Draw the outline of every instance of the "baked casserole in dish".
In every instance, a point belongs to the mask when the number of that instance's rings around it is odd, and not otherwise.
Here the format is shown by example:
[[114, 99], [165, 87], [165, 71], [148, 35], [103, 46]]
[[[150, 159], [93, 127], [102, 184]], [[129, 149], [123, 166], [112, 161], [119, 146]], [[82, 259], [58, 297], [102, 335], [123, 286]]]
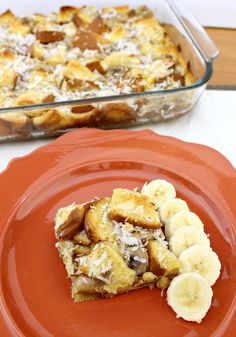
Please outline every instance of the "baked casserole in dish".
[[[184, 22], [182, 18], [169, 3], [158, 1], [157, 9], [141, 6], [134, 8], [127, 6], [100, 7], [84, 6], [80, 7], [64, 6], [57, 11], [49, 14], [34, 14], [27, 16], [17, 16], [9, 9], [0, 15], [0, 140], [37, 137], [59, 134], [73, 128], [88, 126], [106, 128], [124, 127], [173, 118], [189, 111], [198, 99], [212, 71], [212, 60], [218, 52], [211, 43], [207, 45], [208, 50], [201, 52], [189, 25], [192, 20]], [[206, 33], [202, 30], [202, 42], [207, 43]]]

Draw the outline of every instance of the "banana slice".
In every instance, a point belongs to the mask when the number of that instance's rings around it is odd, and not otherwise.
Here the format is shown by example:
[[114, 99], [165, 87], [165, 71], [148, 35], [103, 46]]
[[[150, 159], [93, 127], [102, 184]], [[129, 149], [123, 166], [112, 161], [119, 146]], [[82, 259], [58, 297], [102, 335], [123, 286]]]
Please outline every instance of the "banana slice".
[[208, 282], [211, 286], [215, 283], [218, 278], [220, 274], [221, 264], [216, 253], [212, 251], [210, 247], [199, 245], [198, 244], [192, 246], [181, 253], [179, 259], [181, 263], [181, 267], [180, 272], [182, 273], [191, 272], [195, 272], [201, 274]]
[[180, 317], [186, 320], [195, 322], [200, 323], [205, 316], [211, 305], [212, 298], [213, 292], [209, 284], [200, 274], [194, 273], [187, 273], [179, 275], [173, 279], [167, 291], [167, 302], [175, 312], [178, 319]]
[[168, 224], [166, 224], [165, 229], [165, 233], [168, 240], [174, 232], [176, 230], [181, 227], [186, 226], [195, 226], [195, 227], [200, 229], [200, 230], [204, 231], [204, 227], [202, 222], [198, 216], [194, 213], [186, 210], [179, 212], [173, 216]]
[[159, 211], [160, 211], [160, 217], [162, 222], [166, 225], [174, 215], [181, 211], [185, 210], [189, 210], [187, 203], [183, 200], [178, 198], [174, 198], [174, 199], [169, 200], [162, 204]]
[[210, 247], [210, 242], [206, 234], [201, 230], [200, 230], [194, 226], [183, 226], [175, 231], [171, 237], [169, 241], [169, 247], [172, 252], [177, 256], [179, 256], [183, 251], [192, 246], [197, 244], [206, 246]]
[[144, 185], [141, 192], [142, 194], [146, 195], [152, 199], [155, 203], [158, 209], [164, 202], [165, 202], [176, 197], [176, 192], [174, 186], [170, 183], [165, 180], [161, 179], [156, 179], [158, 180], [154, 180], [149, 183]]

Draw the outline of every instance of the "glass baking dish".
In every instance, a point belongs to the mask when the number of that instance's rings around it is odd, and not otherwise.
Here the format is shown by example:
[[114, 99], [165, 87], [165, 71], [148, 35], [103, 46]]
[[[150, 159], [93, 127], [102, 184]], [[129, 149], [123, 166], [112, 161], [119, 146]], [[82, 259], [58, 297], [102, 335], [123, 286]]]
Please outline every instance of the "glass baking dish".
[[[75, 128], [83, 127], [116, 128], [135, 126], [147, 123], [152, 123], [174, 118], [189, 112], [198, 100], [211, 76], [213, 69], [213, 61], [219, 52], [205, 31], [188, 10], [180, 3], [162, 0], [145, 1], [145, 3], [154, 13], [159, 22], [164, 26], [173, 42], [180, 47], [183, 55], [197, 81], [191, 85], [178, 88], [124, 94], [54, 102], [32, 105], [0, 108], [0, 141], [3, 141], [55, 136]], [[17, 15], [28, 15], [38, 12], [47, 14], [63, 5], [76, 5], [78, 1], [54, 1], [50, 4], [45, 1], [28, 1], [28, 7], [24, 6], [24, 14], [22, 10], [21, 1], [15, 1], [11, 8], [4, 4], [0, 4], [0, 12], [9, 9]], [[86, 1], [86, 5], [93, 5], [99, 7], [106, 5], [106, 1]], [[40, 115], [40, 123], [34, 124], [29, 116]], [[141, 1], [129, 1], [130, 7], [136, 7], [143, 4]], [[109, 6], [124, 4], [126, 2], [110, 1]], [[70, 117], [72, 111], [77, 119], [64, 118], [64, 116]]]

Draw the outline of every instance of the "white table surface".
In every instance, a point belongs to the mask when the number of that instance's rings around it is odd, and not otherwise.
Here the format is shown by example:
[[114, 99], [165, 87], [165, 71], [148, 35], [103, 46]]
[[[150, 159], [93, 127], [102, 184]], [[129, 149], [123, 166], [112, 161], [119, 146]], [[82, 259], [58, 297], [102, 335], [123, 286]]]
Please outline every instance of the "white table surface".
[[[135, 128], [136, 130], [140, 129], [147, 128], [163, 135], [173, 136], [183, 140], [207, 145], [219, 151], [236, 167], [236, 91], [226, 91], [206, 90], [197, 105], [193, 110], [193, 111], [177, 119], [162, 123]], [[46, 139], [42, 140], [38, 140], [0, 144], [0, 172], [6, 167], [10, 160], [16, 157], [22, 156], [29, 153], [40, 146], [48, 143], [52, 141], [52, 139]]]

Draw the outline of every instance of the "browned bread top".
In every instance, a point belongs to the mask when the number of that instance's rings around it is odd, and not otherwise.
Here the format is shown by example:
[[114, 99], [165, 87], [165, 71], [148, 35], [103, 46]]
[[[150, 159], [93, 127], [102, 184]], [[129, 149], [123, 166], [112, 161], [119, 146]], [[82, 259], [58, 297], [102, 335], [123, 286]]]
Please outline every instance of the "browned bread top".
[[118, 188], [113, 190], [112, 198], [110, 203], [109, 210], [109, 217], [114, 220], [124, 222], [122, 221], [126, 221], [134, 225], [139, 226], [145, 228], [153, 229], [157, 229], [161, 227], [161, 225], [158, 212], [155, 205], [150, 198], [138, 192], [136, 192], [126, 189], [122, 189]]

